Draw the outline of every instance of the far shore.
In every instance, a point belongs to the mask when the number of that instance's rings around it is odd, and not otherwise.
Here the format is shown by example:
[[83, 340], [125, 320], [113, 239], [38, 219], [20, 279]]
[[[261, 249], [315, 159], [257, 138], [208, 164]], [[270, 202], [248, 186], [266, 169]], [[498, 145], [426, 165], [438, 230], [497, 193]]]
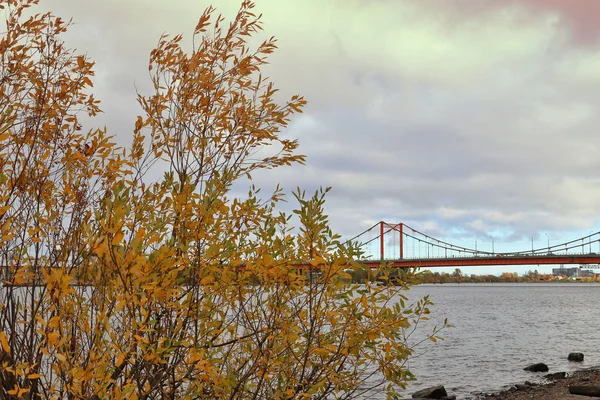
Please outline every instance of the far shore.
[[506, 283], [513, 284], [600, 284], [600, 281], [590, 281], [568, 280], [554, 280], [550, 281], [521, 281], [517, 282], [505, 281], [495, 281], [465, 282], [431, 282], [413, 283], [410, 285], [429, 285], [452, 284], [508, 284]]

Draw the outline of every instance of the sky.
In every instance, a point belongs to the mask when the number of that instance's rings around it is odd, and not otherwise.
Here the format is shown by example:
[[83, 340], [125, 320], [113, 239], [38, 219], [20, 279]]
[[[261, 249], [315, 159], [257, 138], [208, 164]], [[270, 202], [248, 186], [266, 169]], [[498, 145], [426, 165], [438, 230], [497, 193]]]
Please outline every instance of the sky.
[[[515, 251], [538, 247], [565, 242], [600, 230], [597, 208], [600, 201], [599, 113], [595, 111], [600, 101], [600, 3], [583, 0], [256, 0], [256, 11], [263, 14], [264, 32], [260, 39], [276, 36], [278, 48], [265, 71], [286, 98], [299, 93], [309, 101], [303, 113], [295, 117], [284, 135], [299, 139], [301, 152], [307, 156], [307, 164], [256, 173], [254, 183], [269, 192], [279, 182], [289, 193], [299, 186], [308, 192], [331, 185], [327, 208], [333, 230], [349, 238], [378, 222], [403, 223], [432, 236], [461, 246], [491, 250], [492, 240], [496, 251]], [[67, 43], [97, 61], [94, 95], [101, 100], [104, 113], [95, 122], [106, 126], [120, 144], [128, 146], [138, 109], [135, 92], [149, 88], [148, 57], [162, 33], [191, 35], [201, 13], [211, 2], [203, 0], [105, 0], [96, 2], [77, 0], [43, 0], [39, 8], [75, 20], [66, 37]], [[215, 0], [211, 3], [228, 18], [233, 17], [241, 1]], [[476, 273], [498, 273], [513, 267], [494, 269], [468, 269]], [[548, 273], [549, 266], [535, 268]]]

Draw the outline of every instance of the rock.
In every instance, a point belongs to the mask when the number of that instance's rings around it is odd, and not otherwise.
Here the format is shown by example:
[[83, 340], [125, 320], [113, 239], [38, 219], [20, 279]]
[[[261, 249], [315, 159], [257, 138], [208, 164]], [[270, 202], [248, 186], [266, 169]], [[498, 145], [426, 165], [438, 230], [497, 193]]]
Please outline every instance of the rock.
[[529, 386], [525, 384], [516, 384], [515, 386], [518, 391], [521, 391], [529, 389]]
[[570, 361], [579, 362], [583, 362], [584, 358], [584, 354], [583, 353], [579, 353], [575, 352], [574, 353], [570, 353], [568, 356], [568, 360]]
[[528, 386], [535, 386], [535, 384], [529, 381], [525, 381], [524, 384]]
[[543, 363], [535, 363], [537, 364], [528, 365], [530, 366], [524, 368], [524, 370], [534, 372], [545, 372], [549, 371], [549, 369], [547, 365]]
[[593, 397], [600, 397], [600, 386], [592, 385], [572, 385], [574, 386], [569, 386], [569, 393], [573, 394], [586, 396]]
[[565, 379], [566, 377], [566, 372], [558, 372], [556, 373], [548, 374], [544, 376], [546, 379], [553, 380]]
[[444, 386], [439, 385], [441, 386], [437, 386], [423, 389], [413, 393], [411, 398], [416, 398], [437, 399], [442, 399], [448, 396]]

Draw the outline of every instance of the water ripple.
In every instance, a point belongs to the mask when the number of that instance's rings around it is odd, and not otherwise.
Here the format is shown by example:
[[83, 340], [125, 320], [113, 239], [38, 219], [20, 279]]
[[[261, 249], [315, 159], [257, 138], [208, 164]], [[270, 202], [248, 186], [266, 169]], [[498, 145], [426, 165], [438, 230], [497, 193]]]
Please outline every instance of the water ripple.
[[[474, 393], [498, 391], [528, 380], [534, 382], [541, 381], [543, 375], [523, 371], [524, 366], [537, 362], [544, 362], [549, 366], [550, 372], [569, 371], [600, 364], [599, 356], [594, 350], [600, 347], [600, 337], [598, 333], [600, 284], [463, 284], [421, 285], [411, 289], [409, 295], [413, 300], [428, 294], [436, 304], [432, 309], [432, 319], [423, 324], [421, 331], [423, 335], [436, 324], [440, 326], [445, 317], [455, 326], [443, 332], [445, 340], [416, 351], [417, 357], [410, 360], [411, 371], [416, 374], [418, 381], [410, 384], [406, 392], [410, 393], [424, 387], [441, 384], [460, 399], [472, 398]], [[584, 363], [572, 363], [567, 361], [567, 354], [576, 351], [585, 353]]]

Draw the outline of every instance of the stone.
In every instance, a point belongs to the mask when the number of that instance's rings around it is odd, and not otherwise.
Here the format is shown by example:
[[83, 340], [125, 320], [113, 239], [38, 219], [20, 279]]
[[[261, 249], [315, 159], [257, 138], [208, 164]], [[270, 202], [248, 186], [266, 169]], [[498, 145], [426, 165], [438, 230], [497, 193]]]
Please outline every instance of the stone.
[[556, 380], [565, 379], [566, 377], [566, 372], [555, 372], [557, 373], [553, 373], [545, 375], [544, 378], [551, 380]]
[[524, 368], [525, 371], [538, 372], [545, 372], [549, 371], [549, 369], [547, 365], [543, 363], [537, 363], [528, 366]]
[[448, 396], [444, 386], [439, 386], [431, 387], [420, 390], [412, 394], [412, 398], [438, 399], [442, 399]]
[[529, 389], [529, 386], [524, 384], [516, 384], [515, 386], [518, 391], [521, 391]]
[[583, 362], [584, 358], [584, 354], [583, 353], [573, 352], [575, 353], [570, 353], [568, 356], [568, 360], [570, 361], [579, 362]]
[[577, 395], [580, 395], [592, 397], [600, 397], [600, 386], [592, 385], [571, 385], [573, 386], [569, 386], [569, 393]]

